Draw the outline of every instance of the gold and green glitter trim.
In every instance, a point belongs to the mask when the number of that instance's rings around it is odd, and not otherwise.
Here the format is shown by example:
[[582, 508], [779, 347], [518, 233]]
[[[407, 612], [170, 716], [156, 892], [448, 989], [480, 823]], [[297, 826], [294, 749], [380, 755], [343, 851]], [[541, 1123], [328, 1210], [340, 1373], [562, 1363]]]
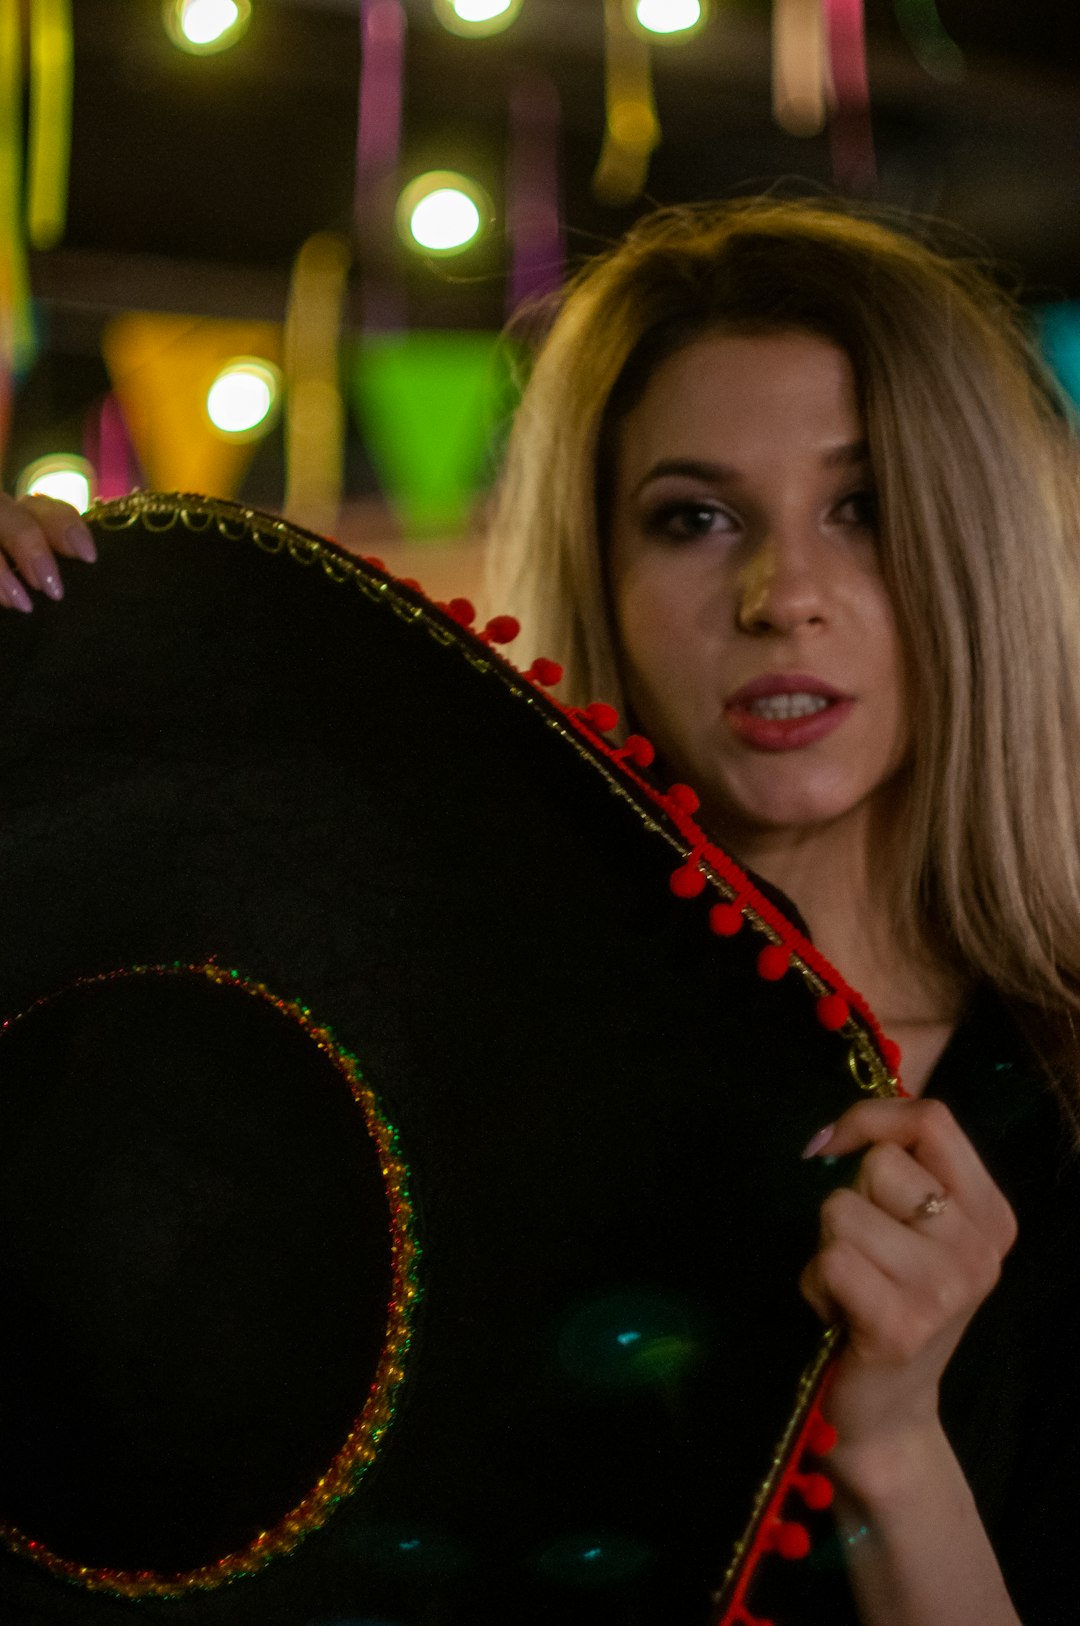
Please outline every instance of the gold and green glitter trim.
[[[419, 1253], [408, 1168], [400, 1152], [397, 1133], [386, 1117], [355, 1056], [338, 1044], [332, 1033], [300, 1001], [281, 998], [262, 983], [216, 963], [176, 964], [132, 966], [74, 980], [65, 991], [143, 976], [200, 976], [221, 987], [231, 987], [273, 1006], [284, 1018], [296, 1023], [334, 1066], [360, 1109], [377, 1152], [388, 1208], [391, 1242], [391, 1287], [382, 1352], [365, 1404], [327, 1470], [296, 1506], [245, 1546], [201, 1567], [175, 1574], [91, 1567], [59, 1555], [15, 1526], [0, 1520], [0, 1540], [13, 1552], [30, 1559], [56, 1577], [91, 1591], [107, 1592], [126, 1599], [172, 1598], [197, 1590], [210, 1590], [255, 1573], [274, 1559], [291, 1554], [307, 1535], [323, 1526], [338, 1504], [353, 1494], [376, 1457], [380, 1442], [393, 1422], [420, 1293], [417, 1272]], [[58, 996], [49, 994], [2, 1024], [0, 1034]]]

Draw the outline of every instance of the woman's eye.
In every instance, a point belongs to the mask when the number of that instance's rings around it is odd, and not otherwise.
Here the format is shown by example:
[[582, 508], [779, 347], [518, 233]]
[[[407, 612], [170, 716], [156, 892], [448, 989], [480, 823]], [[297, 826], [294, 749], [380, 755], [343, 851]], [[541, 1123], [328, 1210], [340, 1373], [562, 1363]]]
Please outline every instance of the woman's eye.
[[728, 512], [714, 504], [702, 501], [680, 501], [665, 504], [654, 512], [648, 519], [648, 530], [653, 533], [677, 539], [686, 539], [706, 535], [717, 530], [731, 530], [736, 522]]
[[836, 513], [843, 522], [854, 524], [877, 531], [878, 526], [878, 511], [876, 494], [869, 490], [861, 490], [848, 494], [837, 506]]

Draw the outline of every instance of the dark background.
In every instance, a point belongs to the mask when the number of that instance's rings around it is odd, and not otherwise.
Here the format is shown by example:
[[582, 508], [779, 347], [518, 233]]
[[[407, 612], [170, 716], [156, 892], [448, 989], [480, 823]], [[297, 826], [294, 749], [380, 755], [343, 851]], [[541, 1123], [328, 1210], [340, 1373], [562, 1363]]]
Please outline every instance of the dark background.
[[[62, 246], [30, 257], [43, 349], [19, 390], [7, 459], [8, 480], [27, 458], [68, 443], [87, 403], [108, 388], [98, 344], [105, 321], [125, 308], [281, 320], [295, 251], [316, 229], [351, 229], [360, 55], [357, 0], [253, 0], [250, 30], [237, 46], [216, 56], [192, 57], [174, 48], [163, 28], [160, 0], [75, 0], [75, 96], [69, 224]], [[526, 0], [520, 18], [503, 34], [478, 41], [451, 36], [435, 19], [429, 0], [405, 0], [409, 19], [402, 180], [433, 166], [465, 170], [482, 182], [494, 198], [497, 219], [481, 245], [451, 261], [425, 262], [376, 231], [357, 235], [349, 325], [363, 323], [363, 268], [375, 259], [400, 290], [402, 311], [412, 326], [498, 328], [506, 318], [507, 243], [502, 227], [509, 90], [524, 74], [549, 74], [562, 95], [561, 178], [571, 264], [617, 236], [647, 203], [720, 197], [773, 185], [833, 186], [828, 135], [801, 140], [781, 131], [770, 116], [769, 0], [715, 0], [709, 25], [683, 43], [657, 43], [652, 54], [663, 143], [652, 160], [646, 198], [631, 208], [602, 207], [590, 193], [604, 122], [602, 0]], [[878, 179], [871, 197], [900, 209], [942, 217], [995, 259], [1033, 304], [1080, 297], [1080, 20], [1074, 0], [937, 0], [941, 21], [964, 55], [964, 77], [942, 82], [920, 65], [897, 20], [902, 0], [866, 0], [868, 52]], [[244, 495], [270, 505], [281, 498], [280, 429], [256, 456]], [[373, 494], [377, 482], [355, 446], [348, 459], [350, 495]]]

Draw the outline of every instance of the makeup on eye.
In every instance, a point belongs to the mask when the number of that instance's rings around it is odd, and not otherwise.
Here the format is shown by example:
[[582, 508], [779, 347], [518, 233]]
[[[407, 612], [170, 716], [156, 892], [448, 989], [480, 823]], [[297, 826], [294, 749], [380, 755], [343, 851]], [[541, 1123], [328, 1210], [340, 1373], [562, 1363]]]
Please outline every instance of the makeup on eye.
[[667, 500], [659, 503], [647, 511], [644, 518], [644, 530], [649, 534], [676, 540], [687, 540], [712, 534], [718, 530], [727, 533], [737, 528], [739, 523], [736, 517], [722, 505], [707, 499], [680, 498]]

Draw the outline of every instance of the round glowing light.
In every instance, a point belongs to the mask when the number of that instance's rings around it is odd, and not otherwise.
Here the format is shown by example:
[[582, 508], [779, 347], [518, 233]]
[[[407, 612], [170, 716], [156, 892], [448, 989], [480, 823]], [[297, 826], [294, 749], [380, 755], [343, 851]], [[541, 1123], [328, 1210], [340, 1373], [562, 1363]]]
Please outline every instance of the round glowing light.
[[449, 255], [461, 252], [470, 246], [482, 232], [491, 214], [490, 203], [482, 189], [468, 177], [448, 171], [436, 171], [417, 177], [400, 195], [397, 212], [399, 230], [408, 246], [436, 255]]
[[703, 0], [635, 0], [633, 16], [639, 26], [651, 34], [669, 36], [685, 33], [697, 28], [704, 21], [705, 7]]
[[263, 434], [270, 427], [279, 392], [280, 376], [276, 367], [263, 359], [239, 357], [229, 362], [218, 374], [209, 389], [206, 402], [207, 415], [216, 429], [230, 439], [248, 439]]
[[69, 503], [81, 513], [88, 509], [95, 495], [96, 476], [92, 465], [85, 459], [74, 454], [50, 454], [36, 460], [23, 470], [16, 483], [17, 495], [44, 495]]
[[496, 33], [506, 28], [515, 20], [521, 9], [522, 0], [434, 0], [434, 9], [441, 22], [452, 32], [473, 37]]
[[208, 54], [226, 49], [238, 40], [246, 28], [250, 15], [250, 0], [165, 0], [165, 21], [170, 36], [181, 49], [197, 54]]

